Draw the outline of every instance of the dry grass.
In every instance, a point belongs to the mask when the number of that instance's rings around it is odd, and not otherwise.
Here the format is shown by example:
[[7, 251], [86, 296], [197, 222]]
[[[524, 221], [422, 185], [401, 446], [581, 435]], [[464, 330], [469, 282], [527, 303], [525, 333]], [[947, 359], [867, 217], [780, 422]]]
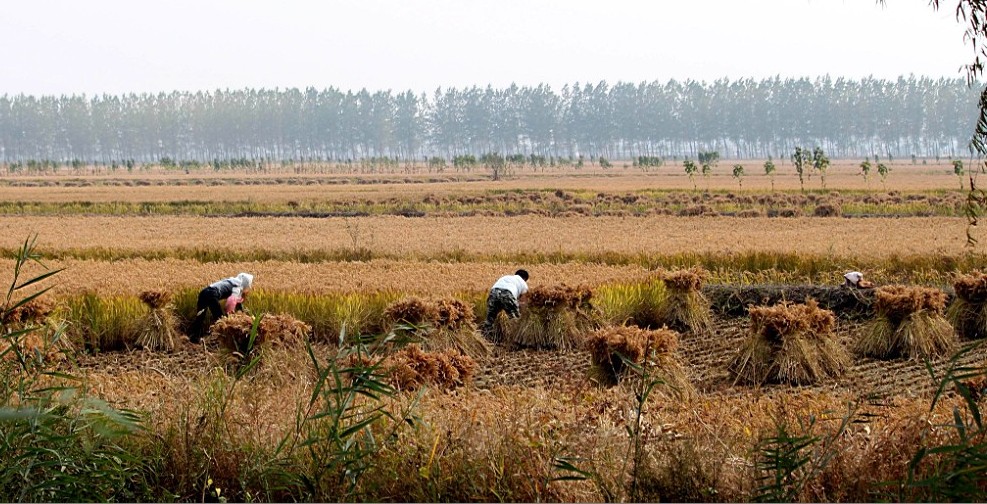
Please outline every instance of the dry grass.
[[946, 314], [947, 318], [962, 336], [971, 339], [979, 339], [987, 337], [987, 274], [980, 271], [965, 275], [958, 275], [954, 280], [953, 285], [956, 296], [948, 308]]
[[884, 359], [899, 357], [918, 359], [933, 359], [950, 353], [956, 347], [956, 334], [954, 328], [943, 315], [947, 296], [940, 290], [931, 288], [893, 285], [881, 287], [876, 291], [874, 304], [875, 316], [856, 343], [855, 350], [860, 355]]
[[[400, 431], [373, 460], [374, 469], [365, 475], [358, 489], [367, 500], [451, 501], [472, 502], [497, 500], [583, 502], [632, 499], [626, 496], [629, 412], [633, 404], [630, 395], [591, 387], [575, 390], [511, 387], [482, 391], [461, 387], [449, 393], [402, 394], [382, 404], [391, 411], [399, 411], [415, 400], [420, 425]], [[258, 461], [272, 454], [282, 437], [293, 433], [297, 409], [306, 405], [313, 385], [311, 376], [297, 371], [305, 365], [304, 355], [278, 368], [276, 373], [250, 376], [242, 387], [230, 387], [231, 378], [222, 373], [202, 373], [205, 360], [192, 369], [186, 361], [169, 365], [161, 360], [175, 356], [159, 354], [144, 365], [123, 369], [105, 366], [87, 370], [86, 380], [97, 395], [115, 404], [148, 412], [150, 440], [162, 439], [167, 465], [161, 470], [169, 489], [187, 500], [198, 499], [202, 482], [191, 476], [205, 470], [232, 500], [247, 500], [243, 490], [257, 491]], [[651, 400], [642, 421], [642, 438], [647, 467], [641, 474], [639, 501], [751, 501], [758, 482], [751, 463], [759, 441], [775, 433], [776, 422], [784, 421], [795, 435], [829, 435], [856, 396], [826, 390], [778, 389], [774, 393], [754, 392], [721, 396], [704, 394], [687, 401]], [[951, 409], [960, 403], [948, 397], [931, 412], [926, 398], [899, 397], [864, 409], [872, 416], [861, 418], [842, 435], [815, 446], [832, 451], [832, 461], [807, 480], [795, 500], [818, 502], [873, 501], [883, 482], [904, 478], [916, 446], [931, 446], [950, 438]], [[598, 481], [552, 481], [564, 474], [551, 469], [560, 453], [596, 474]], [[295, 500], [301, 496], [286, 494], [269, 500]], [[220, 410], [223, 389], [233, 393]], [[818, 419], [814, 429], [803, 427], [809, 417]], [[300, 458], [290, 469], [304, 468], [304, 453]], [[315, 500], [332, 500], [324, 494]]]
[[849, 354], [839, 342], [834, 332], [835, 318], [833, 312], [820, 308], [813, 299], [803, 304], [784, 303], [769, 307], [754, 307], [750, 309], [751, 325], [749, 336], [743, 343], [738, 353], [730, 362], [729, 369], [737, 382], [759, 385], [769, 382], [803, 385], [815, 383], [844, 371], [850, 364]]
[[600, 318], [591, 301], [593, 293], [589, 287], [581, 285], [575, 287], [563, 284], [552, 286], [539, 286], [531, 288], [522, 298], [521, 314], [518, 319], [504, 321], [505, 315], [500, 316], [502, 327], [503, 340], [509, 347], [520, 348], [557, 349], [561, 351], [567, 351], [580, 347], [584, 342], [586, 333], [598, 325]]

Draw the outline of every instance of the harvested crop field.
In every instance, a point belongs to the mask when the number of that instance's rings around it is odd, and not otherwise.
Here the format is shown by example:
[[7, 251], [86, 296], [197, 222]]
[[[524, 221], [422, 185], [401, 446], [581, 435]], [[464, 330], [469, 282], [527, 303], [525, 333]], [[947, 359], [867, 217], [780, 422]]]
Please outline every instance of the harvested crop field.
[[[749, 328], [749, 319], [717, 316], [714, 335], [707, 341], [688, 336], [682, 339], [679, 354], [686, 366], [691, 380], [706, 398], [725, 396], [741, 396], [754, 392], [775, 396], [796, 391], [800, 393], [825, 392], [861, 397], [870, 396], [881, 397], [928, 398], [938, 384], [930, 375], [921, 360], [857, 358], [845, 374], [808, 387], [794, 387], [783, 385], [752, 387], [735, 384], [726, 371], [726, 364], [738, 349]], [[130, 396], [131, 387], [125, 386], [115, 391], [108, 384], [114, 376], [140, 376], [140, 380], [181, 382], [203, 376], [220, 363], [217, 357], [218, 348], [211, 346], [210, 350], [185, 342], [175, 353], [133, 351], [81, 357], [78, 362], [94, 384], [99, 384], [108, 399], [127, 407], [141, 407], [148, 399], [144, 396]], [[513, 350], [500, 346], [488, 357], [479, 360], [479, 367], [472, 381], [473, 387], [480, 390], [510, 387], [568, 390], [591, 386], [588, 372], [591, 362], [589, 351], [582, 349], [566, 352], [530, 349]], [[836, 330], [842, 343], [849, 344], [859, 336], [862, 322], [841, 320]], [[987, 346], [981, 345], [960, 360], [962, 365], [976, 365], [987, 360]], [[933, 362], [933, 369], [939, 377], [948, 364], [947, 358]], [[327, 353], [326, 349], [316, 351]]]
[[[874, 318], [874, 291], [841, 286], [844, 272], [857, 269], [876, 285], [910, 284], [951, 302], [955, 277], [982, 271], [985, 253], [967, 246], [963, 199], [949, 165], [898, 165], [888, 181], [863, 181], [849, 161], [834, 165], [824, 191], [815, 178], [805, 193], [784, 164], [772, 190], [766, 176], [750, 175], [741, 189], [725, 174], [690, 181], [676, 165], [645, 173], [635, 169], [521, 172], [495, 183], [478, 173], [193, 174], [153, 173], [0, 178], [0, 283], [8, 285], [57, 268], [58, 274], [12, 292], [13, 300], [49, 286], [41, 300], [47, 316], [19, 360], [10, 349], [0, 365], [35, 391], [74, 386], [78, 395], [51, 397], [71, 405], [55, 421], [85, 419], [85, 450], [107, 450], [78, 460], [120, 460], [128, 479], [113, 483], [137, 500], [236, 501], [352, 500], [471, 501], [749, 501], [763, 498], [765, 481], [782, 474], [789, 501], [922, 500], [928, 487], [899, 483], [933, 477], [955, 460], [941, 457], [910, 465], [918, 452], [965, 443], [955, 424], [954, 408], [970, 433], [983, 401], [987, 346], [957, 334], [956, 352], [929, 360], [851, 356], [845, 369], [810, 383], [742, 385], [732, 364], [754, 332], [748, 310], [810, 302], [841, 351], [854, 349]], [[256, 279], [243, 305], [251, 315], [275, 315], [292, 336], [249, 337], [250, 318], [240, 313], [237, 318], [235, 345], [221, 346], [214, 335], [195, 345], [187, 340], [203, 286], [246, 271]], [[492, 344], [480, 336], [491, 284], [520, 266], [529, 270], [530, 295], [520, 298], [527, 336]], [[474, 317], [452, 330], [394, 316], [394, 305], [413, 312], [418, 299], [454, 304]], [[150, 313], [176, 334], [174, 351], [140, 350]], [[575, 343], [595, 333], [624, 335], [624, 348], [641, 350], [638, 361]], [[580, 303], [532, 307], [528, 301], [558, 286], [558, 292], [580, 292]], [[805, 440], [793, 454], [813, 465], [788, 474], [770, 455]], [[664, 331], [676, 309], [697, 316], [677, 335]], [[564, 335], [568, 351], [520, 347], [558, 341], [530, 331]], [[657, 341], [663, 337], [661, 358], [634, 345], [633, 335]], [[16, 306], [0, 319], [7, 333], [24, 327]], [[679, 270], [696, 278], [675, 306]], [[32, 235], [36, 261], [14, 255]], [[618, 385], [603, 385], [599, 368], [608, 361]], [[449, 346], [433, 351], [445, 341], [474, 343], [466, 355]], [[687, 382], [670, 381], [672, 369], [681, 369]], [[340, 464], [366, 471], [346, 474]]]

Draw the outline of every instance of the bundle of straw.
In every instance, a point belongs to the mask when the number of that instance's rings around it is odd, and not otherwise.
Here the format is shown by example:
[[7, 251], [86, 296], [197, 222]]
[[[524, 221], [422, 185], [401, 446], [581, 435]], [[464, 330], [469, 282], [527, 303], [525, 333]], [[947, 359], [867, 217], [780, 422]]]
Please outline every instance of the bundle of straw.
[[954, 326], [961, 335], [967, 338], [976, 339], [987, 337], [987, 274], [978, 272], [965, 275], [960, 275], [954, 281], [953, 285], [956, 296], [946, 312], [946, 317]]
[[141, 292], [138, 298], [148, 306], [149, 310], [137, 323], [138, 336], [136, 341], [137, 345], [144, 349], [174, 351], [178, 337], [178, 320], [173, 310], [170, 292], [150, 290]]
[[396, 323], [404, 323], [416, 326], [427, 325], [436, 325], [440, 316], [437, 306], [431, 302], [415, 296], [401, 299], [394, 302], [387, 306], [384, 312], [384, 316], [389, 320]]
[[471, 380], [476, 364], [472, 358], [457, 351], [448, 349], [440, 351], [427, 352], [416, 345], [409, 345], [396, 353], [387, 357], [382, 365], [388, 374], [390, 383], [399, 390], [415, 390], [424, 385], [430, 385], [443, 390], [450, 390], [468, 384]]
[[556, 286], [531, 288], [524, 296], [520, 317], [502, 326], [502, 333], [507, 344], [513, 347], [526, 348], [555, 349], [566, 351], [579, 347], [584, 341], [586, 332], [598, 326], [599, 315], [591, 304], [592, 290], [586, 286], [568, 286], [564, 284]]
[[9, 311], [5, 310], [1, 313], [5, 315], [2, 321], [3, 325], [18, 325], [31, 324], [35, 325], [44, 323], [52, 312], [55, 306], [54, 302], [45, 297], [41, 296], [33, 299]]
[[311, 326], [287, 314], [264, 314], [258, 324], [258, 330], [251, 347], [250, 342], [251, 333], [253, 326], [253, 317], [245, 313], [239, 312], [223, 316], [210, 328], [210, 334], [219, 341], [222, 347], [245, 356], [255, 348], [263, 348], [267, 346], [278, 347], [288, 347], [296, 345], [306, 339], [311, 332]]
[[409, 324], [413, 326], [413, 334], [426, 351], [452, 349], [474, 357], [480, 357], [490, 353], [490, 347], [486, 339], [477, 333], [475, 318], [472, 306], [455, 298], [445, 298], [430, 300], [417, 297], [408, 297], [394, 302], [385, 309], [385, 318], [393, 324]]
[[615, 326], [598, 329], [589, 335], [586, 344], [591, 356], [592, 363], [590, 374], [602, 384], [614, 385], [632, 376], [642, 379], [645, 375], [660, 381], [661, 389], [672, 396], [683, 398], [690, 396], [694, 393], [694, 389], [676, 355], [679, 337], [676, 332], [666, 328], [652, 330], [629, 326]]
[[879, 288], [875, 294], [874, 308], [876, 315], [865, 329], [861, 338], [856, 342], [855, 349], [860, 355], [883, 359], [899, 357], [909, 357], [918, 359], [931, 358], [944, 355], [952, 351], [956, 344], [956, 335], [954, 329], [943, 315], [946, 299], [945, 293], [933, 288], [893, 285]]
[[660, 273], [660, 276], [667, 288], [668, 294], [658, 308], [658, 319], [665, 325], [679, 332], [691, 332], [695, 334], [709, 336], [713, 334], [710, 303], [701, 292], [702, 285], [708, 279], [709, 273], [703, 269], [698, 267], [687, 269]]
[[846, 368], [850, 361], [848, 353], [839, 343], [834, 333], [835, 319], [833, 312], [819, 308], [815, 300], [810, 299], [804, 304], [783, 303], [768, 307], [754, 307], [750, 309], [751, 327], [749, 335], [729, 365], [729, 369], [737, 381], [758, 385], [768, 382], [787, 383], [798, 385], [815, 383], [824, 378], [834, 376]]

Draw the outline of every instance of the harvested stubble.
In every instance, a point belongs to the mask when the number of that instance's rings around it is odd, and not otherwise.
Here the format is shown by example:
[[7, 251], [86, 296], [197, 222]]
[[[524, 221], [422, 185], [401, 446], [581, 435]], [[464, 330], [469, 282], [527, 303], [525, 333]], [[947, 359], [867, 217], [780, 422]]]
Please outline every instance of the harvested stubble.
[[954, 326], [960, 335], [972, 339], [979, 339], [987, 336], [987, 273], [976, 272], [971, 274], [957, 276], [953, 283], [956, 296], [946, 312], [947, 318]]
[[849, 354], [839, 342], [834, 332], [835, 316], [832, 311], [819, 308], [815, 300], [810, 299], [804, 304], [783, 303], [768, 307], [754, 307], [750, 309], [751, 329], [739, 352], [731, 361], [729, 369], [737, 381], [755, 385], [760, 385], [769, 382], [800, 385], [815, 383], [824, 378], [831, 377], [844, 370], [850, 363]]
[[679, 336], [675, 331], [665, 328], [652, 330], [629, 326], [615, 326], [598, 329], [589, 335], [586, 344], [592, 358], [591, 375], [603, 384], [614, 385], [627, 378], [631, 371], [625, 360], [642, 366], [643, 370], [650, 376], [661, 380], [660, 386], [663, 391], [673, 396], [681, 398], [689, 397], [694, 393], [694, 389], [675, 353], [678, 346]]
[[948, 354], [956, 345], [956, 335], [953, 327], [943, 315], [947, 295], [939, 289], [898, 285], [880, 287], [876, 292], [874, 305], [875, 317], [865, 328], [861, 337], [855, 345], [855, 350], [860, 355], [884, 359], [899, 357], [908, 357], [918, 359], [932, 358]]
[[660, 322], [677, 331], [682, 333], [690, 331], [694, 334], [708, 336], [712, 335], [712, 323], [710, 303], [701, 291], [703, 283], [707, 280], [710, 274], [699, 266], [687, 269], [660, 273], [660, 277], [668, 289], [668, 294], [658, 309]]
[[504, 335], [504, 342], [512, 347], [521, 348], [555, 349], [563, 351], [568, 351], [579, 347], [585, 340], [586, 333], [597, 326], [599, 317], [591, 302], [593, 291], [587, 286], [570, 286], [562, 285], [532, 288], [524, 295], [520, 318], [503, 323], [500, 333]]
[[393, 324], [406, 323], [414, 327], [414, 335], [419, 338], [422, 348], [429, 351], [452, 349], [473, 357], [480, 357], [490, 354], [489, 343], [477, 333], [473, 306], [455, 298], [443, 298], [436, 300], [428, 300], [417, 297], [408, 297], [394, 302], [385, 309], [385, 318]]
[[149, 312], [140, 319], [137, 324], [137, 345], [144, 349], [173, 351], [178, 337], [178, 329], [179, 321], [173, 310], [171, 294], [165, 291], [150, 291], [142, 291], [139, 295], [140, 300], [148, 306]]
[[[288, 347], [293, 346], [305, 340], [311, 332], [310, 326], [287, 314], [263, 314], [259, 322], [253, 347], [262, 348], [266, 346], [279, 347]], [[245, 313], [240, 312], [226, 315], [213, 324], [210, 330], [211, 335], [218, 340], [222, 347], [232, 352], [237, 352], [245, 356], [251, 351], [249, 340], [253, 325], [253, 317]]]

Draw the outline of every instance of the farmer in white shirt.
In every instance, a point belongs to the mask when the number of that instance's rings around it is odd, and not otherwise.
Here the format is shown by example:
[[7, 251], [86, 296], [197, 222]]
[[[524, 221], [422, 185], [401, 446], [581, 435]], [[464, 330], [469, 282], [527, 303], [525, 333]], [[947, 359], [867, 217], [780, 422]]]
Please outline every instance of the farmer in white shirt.
[[[225, 314], [242, 309], [242, 303], [246, 295], [252, 287], [253, 275], [246, 273], [241, 273], [236, 276], [217, 281], [204, 288], [199, 294], [196, 307], [197, 313], [190, 329], [189, 340], [193, 343], [198, 343], [210, 325]], [[211, 312], [212, 318], [209, 325], [205, 324], [206, 318]], [[223, 299], [227, 300], [225, 311], [221, 303]]]
[[488, 295], [487, 304], [487, 314], [482, 333], [489, 339], [494, 339], [494, 329], [497, 316], [503, 310], [512, 318], [517, 318], [521, 315], [518, 303], [519, 297], [528, 291], [527, 281], [529, 273], [523, 269], [519, 269], [512, 275], [507, 275], [498, 279], [492, 287]]

